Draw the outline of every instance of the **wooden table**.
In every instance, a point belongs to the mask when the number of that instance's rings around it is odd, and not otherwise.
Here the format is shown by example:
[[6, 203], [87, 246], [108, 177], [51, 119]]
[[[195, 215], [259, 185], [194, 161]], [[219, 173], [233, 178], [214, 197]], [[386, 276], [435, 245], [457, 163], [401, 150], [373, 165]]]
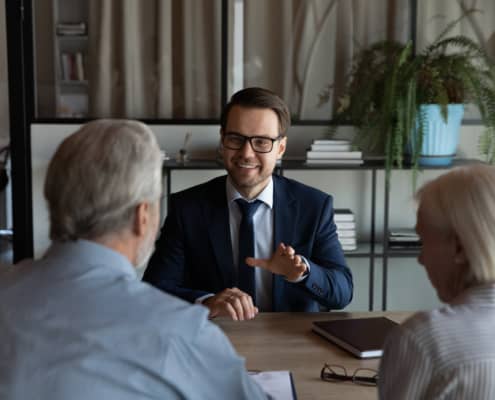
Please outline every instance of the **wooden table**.
[[320, 379], [320, 371], [324, 363], [338, 364], [344, 366], [351, 375], [356, 368], [369, 368], [378, 369], [379, 359], [370, 359], [362, 360], [358, 359], [311, 331], [311, 322], [317, 320], [385, 316], [400, 323], [412, 313], [402, 312], [378, 312], [356, 313], [332, 312], [330, 313], [261, 313], [254, 320], [237, 322], [222, 318], [214, 320], [223, 330], [232, 342], [238, 353], [246, 358], [246, 365], [248, 369], [259, 370], [290, 370], [293, 375], [298, 400], [341, 399], [377, 399], [377, 388], [358, 385], [351, 382], [343, 382], [335, 383], [325, 382]]

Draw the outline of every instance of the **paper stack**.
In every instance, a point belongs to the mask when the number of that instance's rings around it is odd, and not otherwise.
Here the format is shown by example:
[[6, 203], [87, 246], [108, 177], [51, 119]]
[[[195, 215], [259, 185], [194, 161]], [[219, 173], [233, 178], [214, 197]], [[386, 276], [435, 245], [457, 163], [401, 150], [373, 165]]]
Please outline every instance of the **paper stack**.
[[78, 22], [74, 23], [58, 23], [56, 27], [56, 29], [57, 35], [64, 36], [77, 36], [86, 35], [86, 26], [85, 22]]
[[350, 209], [334, 209], [334, 220], [337, 227], [337, 232], [339, 240], [344, 251], [351, 251], [357, 249], [356, 230], [354, 214]]
[[398, 229], [391, 229], [389, 233], [389, 247], [399, 249], [417, 249], [421, 247], [421, 242], [419, 237], [413, 228], [400, 228]]
[[362, 151], [353, 151], [349, 140], [341, 139], [343, 140], [331, 139], [320, 139], [318, 140], [314, 140], [306, 155], [306, 163], [309, 164], [345, 165], [359, 165], [363, 163], [362, 155]]

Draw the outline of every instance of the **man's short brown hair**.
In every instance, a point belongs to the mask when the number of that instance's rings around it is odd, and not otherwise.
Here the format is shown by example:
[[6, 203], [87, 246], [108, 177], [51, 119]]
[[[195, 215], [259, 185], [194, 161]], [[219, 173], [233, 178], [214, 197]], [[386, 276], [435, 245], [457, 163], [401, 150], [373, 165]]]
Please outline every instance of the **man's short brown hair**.
[[285, 136], [290, 125], [290, 113], [288, 108], [284, 101], [277, 95], [273, 92], [267, 89], [256, 87], [249, 87], [241, 90], [235, 93], [224, 108], [221, 115], [221, 128], [223, 132], [225, 130], [229, 112], [233, 106], [237, 105], [242, 107], [251, 108], [269, 108], [275, 112], [279, 121], [279, 134]]

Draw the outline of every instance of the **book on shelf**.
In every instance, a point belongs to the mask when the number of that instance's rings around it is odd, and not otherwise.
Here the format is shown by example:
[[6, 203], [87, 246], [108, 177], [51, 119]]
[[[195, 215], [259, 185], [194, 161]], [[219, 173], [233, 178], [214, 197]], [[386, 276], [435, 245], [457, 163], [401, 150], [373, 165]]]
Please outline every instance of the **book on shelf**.
[[389, 242], [395, 243], [410, 242], [414, 242], [419, 243], [420, 241], [419, 237], [390, 237], [389, 235]]
[[371, 318], [343, 319], [339, 320], [313, 321], [311, 330], [327, 339], [359, 358], [374, 358], [382, 356], [385, 339], [392, 329], [399, 324], [385, 317], [373, 317]]
[[334, 220], [336, 223], [341, 222], [351, 222], [355, 221], [354, 215], [353, 212], [349, 209], [335, 208], [334, 211]]
[[356, 227], [356, 225], [354, 221], [336, 221], [337, 229], [338, 230], [348, 230], [355, 229]]
[[81, 52], [77, 52], [75, 55], [76, 78], [79, 82], [85, 80], [85, 76], [83, 60], [83, 56]]
[[354, 229], [345, 230], [339, 229], [338, 225], [337, 227], [337, 233], [340, 238], [354, 238], [356, 237], [356, 233]]
[[391, 228], [389, 232], [389, 238], [395, 240], [402, 240], [402, 239], [406, 240], [417, 239], [419, 240], [419, 237], [414, 228]]
[[69, 54], [64, 52], [60, 54], [61, 62], [61, 79], [64, 80], [69, 80], [70, 78], [70, 74], [71, 68]]
[[306, 159], [305, 163], [308, 165], [360, 165], [364, 163], [363, 159]]
[[421, 242], [419, 236], [413, 228], [393, 228], [389, 230], [388, 242], [388, 246], [393, 249], [417, 249], [421, 247]]
[[388, 247], [391, 249], [412, 250], [420, 249], [422, 246], [421, 242], [413, 241], [415, 242], [390, 242], [389, 240]]
[[421, 240], [413, 238], [393, 238], [389, 237], [387, 241], [391, 244], [404, 245], [410, 244], [408, 245], [416, 245], [420, 246], [421, 244]]
[[347, 245], [356, 246], [357, 244], [356, 238], [354, 237], [340, 237], [339, 235], [339, 241], [341, 245]]
[[84, 81], [86, 76], [84, 66], [84, 61], [83, 54], [80, 52], [72, 53], [62, 52], [60, 56], [61, 58], [61, 79], [64, 81]]
[[307, 151], [306, 156], [307, 159], [332, 159], [330, 160], [337, 159], [362, 159], [362, 151]]
[[85, 35], [86, 33], [86, 23], [84, 22], [78, 22], [76, 23], [57, 23], [56, 27], [56, 31], [57, 35], [64, 36], [75, 36], [80, 35], [78, 36]]
[[351, 144], [349, 143], [339, 143], [335, 144], [312, 144], [310, 148], [311, 151], [351, 151], [352, 149]]
[[313, 144], [318, 145], [324, 144], [327, 145], [348, 144], [351, 142], [349, 140], [345, 139], [315, 139], [314, 141], [313, 139]]

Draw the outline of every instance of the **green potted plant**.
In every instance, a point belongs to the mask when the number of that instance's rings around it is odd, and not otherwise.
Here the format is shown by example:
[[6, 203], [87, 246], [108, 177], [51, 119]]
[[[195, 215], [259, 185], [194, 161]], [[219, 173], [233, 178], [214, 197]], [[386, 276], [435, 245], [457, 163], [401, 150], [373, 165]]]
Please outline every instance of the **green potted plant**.
[[[495, 72], [493, 63], [479, 45], [465, 36], [444, 38], [447, 29], [435, 42], [419, 53], [414, 54], [411, 43], [404, 45], [396, 42], [382, 41], [362, 50], [356, 56], [349, 77], [345, 95], [340, 99], [340, 106], [337, 112], [337, 122], [354, 124], [358, 128], [354, 143], [367, 153], [384, 155], [388, 181], [392, 165], [402, 166], [406, 152], [416, 173], [419, 165], [448, 165], [455, 152], [463, 110], [463, 104], [472, 103], [478, 108], [485, 130], [480, 142], [480, 151], [491, 164], [495, 161]], [[440, 151], [440, 155], [432, 156], [426, 152], [430, 143], [450, 145], [448, 149]], [[429, 134], [444, 127], [447, 135], [440, 139], [430, 139]], [[323, 102], [329, 92], [322, 96]]]

